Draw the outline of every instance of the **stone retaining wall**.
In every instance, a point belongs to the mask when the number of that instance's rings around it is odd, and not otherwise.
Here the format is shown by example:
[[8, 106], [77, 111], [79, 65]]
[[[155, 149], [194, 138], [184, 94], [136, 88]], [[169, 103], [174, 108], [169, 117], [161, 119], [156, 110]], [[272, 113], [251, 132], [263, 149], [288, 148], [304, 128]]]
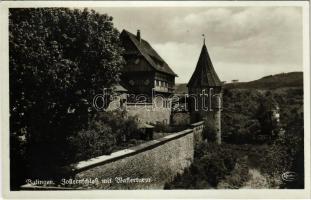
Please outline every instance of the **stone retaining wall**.
[[[73, 172], [73, 177], [65, 180], [67, 184], [60, 187], [76, 189], [163, 189], [166, 183], [171, 181], [178, 173], [183, 173], [184, 169], [190, 166], [193, 160], [195, 145], [202, 140], [203, 121], [195, 124], [192, 124], [190, 128], [183, 131], [171, 134], [159, 139], [150, 141], [135, 147], [115, 152], [110, 155], [101, 156], [99, 157], [77, 163], [70, 166]], [[23, 189], [34, 189], [30, 186], [24, 186]]]

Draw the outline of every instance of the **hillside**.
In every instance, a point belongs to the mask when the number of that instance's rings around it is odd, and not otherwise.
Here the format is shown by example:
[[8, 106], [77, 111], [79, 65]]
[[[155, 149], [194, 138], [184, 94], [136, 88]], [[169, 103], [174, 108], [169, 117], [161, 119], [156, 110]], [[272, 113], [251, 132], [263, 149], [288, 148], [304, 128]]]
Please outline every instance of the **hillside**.
[[260, 79], [248, 82], [232, 83], [225, 84], [224, 87], [230, 89], [228, 88], [233, 88], [254, 89], [276, 89], [286, 87], [302, 87], [303, 85], [303, 73], [301, 72], [291, 72], [289, 73], [285, 73], [267, 76]]
[[178, 82], [175, 86], [175, 92], [176, 94], [180, 94], [187, 93], [188, 92], [187, 83], [182, 83], [178, 84]]
[[[232, 83], [228, 83], [224, 85], [224, 88], [228, 88], [229, 89], [233, 88], [242, 89], [275, 89], [287, 87], [302, 87], [303, 85], [303, 73], [301, 72], [290, 72], [288, 73], [283, 73], [274, 75], [270, 75], [257, 80], [252, 81], [248, 82]], [[176, 89], [175, 93], [178, 94], [182, 94], [187, 92], [187, 84], [185, 83], [179, 83], [181, 84], [176, 84]]]

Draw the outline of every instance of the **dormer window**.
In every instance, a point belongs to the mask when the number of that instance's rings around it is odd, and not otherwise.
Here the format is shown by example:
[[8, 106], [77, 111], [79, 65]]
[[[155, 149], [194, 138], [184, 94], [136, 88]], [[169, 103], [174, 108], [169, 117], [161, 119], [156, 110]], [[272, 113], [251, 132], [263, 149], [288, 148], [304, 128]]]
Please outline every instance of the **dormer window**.
[[138, 57], [134, 62], [135, 64], [139, 64], [140, 60]]

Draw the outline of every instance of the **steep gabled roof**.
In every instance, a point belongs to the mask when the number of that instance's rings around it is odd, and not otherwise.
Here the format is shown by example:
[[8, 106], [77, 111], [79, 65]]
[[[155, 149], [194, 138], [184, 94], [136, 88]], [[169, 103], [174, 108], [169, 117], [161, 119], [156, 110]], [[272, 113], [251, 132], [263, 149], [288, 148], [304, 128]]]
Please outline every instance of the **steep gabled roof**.
[[132, 43], [136, 46], [139, 52], [155, 70], [161, 72], [175, 76], [177, 76], [177, 74], [173, 72], [173, 71], [168, 65], [158, 54], [151, 46], [148, 42], [142, 39], [139, 41], [135, 35], [125, 30], [123, 30], [121, 34], [123, 39], [124, 37], [124, 35], [128, 37]]
[[116, 92], [127, 92], [128, 90], [119, 83], [112, 85], [111, 88], [113, 90]]
[[201, 51], [201, 52], [196, 68], [190, 80], [187, 85], [187, 87], [192, 87], [190, 86], [199, 87], [209, 87], [220, 86], [222, 85], [220, 80], [214, 68], [207, 50], [205, 43], [204, 44]]

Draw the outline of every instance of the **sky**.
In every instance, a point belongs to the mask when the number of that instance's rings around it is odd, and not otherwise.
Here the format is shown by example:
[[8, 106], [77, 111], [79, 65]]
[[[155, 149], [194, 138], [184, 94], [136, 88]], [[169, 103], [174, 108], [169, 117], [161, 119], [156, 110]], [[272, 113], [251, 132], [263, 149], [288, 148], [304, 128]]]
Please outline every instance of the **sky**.
[[136, 34], [137, 29], [140, 29], [142, 38], [148, 41], [151, 45], [168, 64], [178, 76], [175, 83], [187, 83], [189, 80], [196, 66], [203, 43], [202, 33], [205, 35], [207, 48], [215, 69], [220, 79], [229, 82], [234, 79], [241, 81], [248, 81], [255, 80], [268, 75], [286, 72], [298, 71], [302, 71], [302, 11], [301, 7], [174, 7], [104, 7], [99, 8], [91, 8], [98, 12], [112, 16], [115, 27], [120, 31], [124, 29]]

